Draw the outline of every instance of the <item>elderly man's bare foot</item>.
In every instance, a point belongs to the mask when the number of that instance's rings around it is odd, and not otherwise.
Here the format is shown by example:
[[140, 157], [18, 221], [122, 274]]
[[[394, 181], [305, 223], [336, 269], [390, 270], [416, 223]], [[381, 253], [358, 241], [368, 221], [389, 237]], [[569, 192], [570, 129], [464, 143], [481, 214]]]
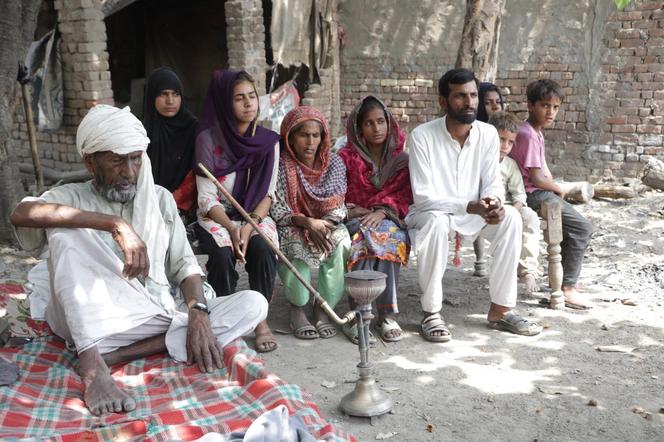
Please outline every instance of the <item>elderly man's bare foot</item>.
[[116, 386], [109, 369], [95, 346], [79, 354], [79, 373], [83, 382], [85, 387], [84, 400], [88, 408], [93, 414], [98, 415], [105, 413], [133, 411], [137, 406], [133, 398]]
[[537, 292], [541, 289], [540, 288], [534, 275], [533, 275], [529, 273], [520, 277], [520, 282], [522, 282], [526, 287], [527, 293], [530, 294]]
[[87, 406], [92, 413], [96, 415], [100, 415], [104, 413], [115, 413], [131, 411], [136, 408], [136, 403], [127, 393], [117, 387], [110, 373], [101, 373], [101, 372], [90, 378], [84, 380], [85, 388], [84, 399]]
[[271, 330], [266, 320], [258, 324], [255, 329], [256, 345], [256, 351], [262, 353], [269, 352], [275, 350], [278, 346], [276, 339]]

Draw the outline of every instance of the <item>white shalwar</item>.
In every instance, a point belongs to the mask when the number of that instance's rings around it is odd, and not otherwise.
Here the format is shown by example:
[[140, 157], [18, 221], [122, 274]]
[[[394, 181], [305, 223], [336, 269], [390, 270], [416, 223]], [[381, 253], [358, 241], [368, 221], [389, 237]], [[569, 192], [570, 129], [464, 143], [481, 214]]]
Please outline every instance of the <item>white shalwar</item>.
[[442, 309], [443, 293], [442, 281], [447, 264], [449, 249], [449, 239], [454, 237], [454, 232], [467, 236], [479, 236], [491, 242], [489, 252], [493, 258], [489, 279], [491, 302], [506, 307], [512, 307], [516, 304], [517, 286], [517, 268], [521, 247], [522, 222], [518, 212], [513, 207], [505, 206], [505, 218], [497, 225], [487, 225], [481, 216], [466, 213], [468, 203], [489, 196], [505, 201], [499, 163], [499, 137], [494, 127], [479, 121], [472, 123], [470, 133], [462, 148], [446, 129], [446, 116], [421, 125], [412, 131], [409, 142], [409, 169], [414, 201], [405, 220], [408, 226], [413, 248], [417, 256], [417, 264], [420, 287], [423, 293], [421, 297], [422, 310], [426, 312], [437, 312]]

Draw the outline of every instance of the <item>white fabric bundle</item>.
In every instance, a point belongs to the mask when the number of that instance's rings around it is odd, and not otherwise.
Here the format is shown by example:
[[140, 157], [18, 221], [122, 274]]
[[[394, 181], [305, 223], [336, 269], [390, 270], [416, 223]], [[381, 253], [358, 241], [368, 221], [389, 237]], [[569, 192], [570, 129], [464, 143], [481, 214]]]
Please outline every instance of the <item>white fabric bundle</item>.
[[142, 124], [130, 111], [129, 106], [120, 109], [113, 106], [100, 104], [90, 109], [79, 125], [76, 138], [76, 143], [78, 151], [81, 156], [97, 152], [110, 151], [119, 155], [126, 155], [133, 152], [142, 151], [142, 163], [137, 182], [137, 192], [134, 199], [132, 225], [136, 232], [146, 244], [150, 261], [149, 278], [159, 285], [169, 285], [164, 268], [165, 258], [168, 246], [168, 235], [158, 202], [149, 158], [145, 152], [150, 141]]

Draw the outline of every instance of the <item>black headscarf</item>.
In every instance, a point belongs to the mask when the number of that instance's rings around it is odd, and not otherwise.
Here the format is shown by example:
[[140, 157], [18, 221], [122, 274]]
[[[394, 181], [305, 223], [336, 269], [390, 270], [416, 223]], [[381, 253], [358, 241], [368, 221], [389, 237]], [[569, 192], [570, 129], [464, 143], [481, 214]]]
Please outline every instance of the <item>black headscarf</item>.
[[183, 99], [178, 113], [172, 117], [164, 117], [155, 109], [155, 100], [163, 90], [168, 89], [176, 91], [182, 96], [183, 92], [182, 84], [176, 73], [168, 68], [157, 68], [148, 76], [144, 105], [143, 123], [150, 141], [147, 152], [152, 164], [152, 170], [155, 182], [172, 192], [179, 187], [186, 175], [191, 171], [194, 153], [195, 133], [197, 119], [190, 111], [185, 108]]
[[484, 99], [487, 92], [494, 91], [498, 93], [500, 101], [501, 110], [504, 110], [504, 104], [502, 95], [500, 91], [496, 85], [492, 83], [488, 82], [481, 82], [478, 97], [479, 101], [477, 115], [477, 120], [484, 122], [488, 122], [489, 117], [486, 111], [484, 103]]

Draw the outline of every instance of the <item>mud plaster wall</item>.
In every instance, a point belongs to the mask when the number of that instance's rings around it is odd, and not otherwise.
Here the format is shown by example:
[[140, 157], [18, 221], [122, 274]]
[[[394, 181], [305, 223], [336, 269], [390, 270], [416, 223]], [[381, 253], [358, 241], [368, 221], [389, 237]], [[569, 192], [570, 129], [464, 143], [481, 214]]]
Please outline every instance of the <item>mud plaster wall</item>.
[[[575, 2], [508, 0], [502, 21], [496, 82], [503, 91], [510, 110], [526, 118], [525, 87], [529, 81], [539, 78], [553, 78], [565, 88], [566, 100], [555, 125], [545, 132], [549, 164], [555, 176], [570, 180], [635, 177], [652, 155], [662, 157], [662, 116], [664, 89], [661, 82], [664, 69], [660, 55], [664, 53], [664, 21], [661, 17], [664, 2], [636, 1], [623, 12], [617, 12], [612, 1], [593, 0]], [[438, 115], [436, 84], [440, 74], [454, 65], [465, 12], [465, 1], [365, 0], [344, 0], [339, 5], [340, 25], [342, 29], [341, 68], [341, 108], [343, 119], [362, 96], [373, 93], [385, 100], [407, 130]]]

